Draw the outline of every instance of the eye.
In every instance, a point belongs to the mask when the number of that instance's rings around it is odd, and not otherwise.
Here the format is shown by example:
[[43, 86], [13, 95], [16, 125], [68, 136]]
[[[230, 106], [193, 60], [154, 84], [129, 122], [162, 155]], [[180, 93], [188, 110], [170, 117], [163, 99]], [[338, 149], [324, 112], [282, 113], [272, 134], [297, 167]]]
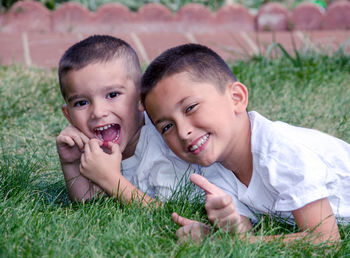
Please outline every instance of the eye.
[[163, 127], [161, 129], [161, 134], [163, 134], [167, 132], [173, 125], [174, 124], [170, 123], [168, 124], [167, 124]]
[[111, 99], [116, 97], [120, 95], [120, 93], [116, 91], [115, 92], [111, 92], [107, 94], [107, 99]]
[[189, 106], [188, 106], [185, 111], [185, 113], [187, 113], [194, 109], [197, 105], [198, 104], [193, 104]]
[[74, 102], [73, 106], [76, 107], [80, 107], [84, 106], [88, 104], [88, 101], [84, 100], [80, 100], [75, 102]]

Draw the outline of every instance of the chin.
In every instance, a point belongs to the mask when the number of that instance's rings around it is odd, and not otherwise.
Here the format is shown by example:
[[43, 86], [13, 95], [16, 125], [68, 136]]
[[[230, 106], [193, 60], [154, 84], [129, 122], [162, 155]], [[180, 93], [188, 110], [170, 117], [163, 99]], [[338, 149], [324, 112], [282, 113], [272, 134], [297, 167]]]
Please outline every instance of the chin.
[[214, 161], [202, 161], [197, 163], [204, 167], [206, 167], [210, 166], [214, 163], [216, 162]]
[[211, 165], [217, 161], [218, 160], [214, 158], [216, 157], [202, 157], [202, 159], [198, 159], [196, 162], [196, 163], [201, 165], [202, 166], [207, 167]]

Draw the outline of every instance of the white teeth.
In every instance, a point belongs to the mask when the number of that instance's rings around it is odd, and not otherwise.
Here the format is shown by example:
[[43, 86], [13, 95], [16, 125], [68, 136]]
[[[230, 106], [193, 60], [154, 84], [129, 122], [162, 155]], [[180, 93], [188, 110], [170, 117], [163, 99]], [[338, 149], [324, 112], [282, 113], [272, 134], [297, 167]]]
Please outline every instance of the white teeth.
[[[103, 140], [102, 134], [101, 133], [102, 131], [107, 129], [117, 124], [111, 124], [109, 125], [108, 125], [96, 128], [95, 131], [97, 131], [97, 135], [100, 140]], [[112, 141], [113, 143], [117, 141], [119, 137], [120, 133], [120, 132], [119, 128], [117, 131], [117, 135]]]
[[108, 125], [99, 127], [94, 130], [101, 131], [105, 130], [113, 126], [114, 125], [116, 124], [110, 124]]
[[113, 141], [112, 140], [113, 143], [116, 142], [119, 137], [120, 131], [119, 129], [117, 132], [117, 135]]
[[192, 151], [194, 151], [204, 144], [208, 139], [209, 135], [207, 134], [201, 138], [196, 145], [194, 145], [190, 147], [190, 151], [194, 152]]

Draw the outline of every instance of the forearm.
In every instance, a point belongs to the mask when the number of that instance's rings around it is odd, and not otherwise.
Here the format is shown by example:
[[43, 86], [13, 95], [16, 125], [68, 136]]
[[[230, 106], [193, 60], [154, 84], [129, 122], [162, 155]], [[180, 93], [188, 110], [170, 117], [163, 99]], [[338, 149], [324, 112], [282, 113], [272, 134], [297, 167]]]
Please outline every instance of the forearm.
[[260, 241], [268, 242], [273, 241], [280, 240], [283, 242], [287, 243], [300, 240], [311, 242], [314, 244], [318, 244], [326, 242], [332, 243], [336, 243], [340, 240], [340, 236], [336, 234], [335, 235], [331, 234], [324, 234], [313, 232], [300, 232], [298, 233], [294, 233], [283, 235], [275, 235], [261, 236], [257, 236], [249, 234], [241, 234], [240, 237], [242, 240], [246, 240], [250, 243], [254, 243]]
[[158, 206], [162, 203], [157, 201], [153, 198], [143, 192], [128, 181], [124, 176], [120, 175], [115, 179], [106, 181], [100, 185], [109, 195], [114, 197], [115, 198], [120, 198], [123, 202], [128, 203], [135, 200], [141, 202], [143, 206], [147, 206], [150, 202], [155, 202], [156, 206]]
[[95, 196], [100, 190], [98, 187], [91, 182], [85, 177], [80, 174], [79, 167], [79, 163], [75, 163], [65, 164], [61, 163], [61, 165], [69, 196], [72, 201], [76, 201], [80, 202], [88, 200]]

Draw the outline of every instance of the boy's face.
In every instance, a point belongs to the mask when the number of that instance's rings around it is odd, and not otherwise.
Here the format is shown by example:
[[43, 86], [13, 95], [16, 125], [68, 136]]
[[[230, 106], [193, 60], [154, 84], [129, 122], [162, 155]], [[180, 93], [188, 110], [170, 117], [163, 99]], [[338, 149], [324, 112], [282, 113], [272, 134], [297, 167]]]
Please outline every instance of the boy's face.
[[138, 140], [139, 132], [143, 122], [143, 113], [138, 110], [139, 104], [139, 95], [133, 81], [127, 77], [126, 67], [121, 58], [110, 62], [91, 64], [79, 70], [70, 71], [64, 78], [66, 95], [66, 104], [62, 106], [63, 113], [70, 123], [76, 127], [85, 134], [89, 138], [97, 138], [105, 142], [111, 141], [115, 143], [119, 144], [124, 157], [125, 152], [130, 151], [128, 156], [132, 155]]
[[219, 92], [215, 86], [208, 82], [195, 82], [185, 73], [178, 73], [162, 79], [150, 92], [147, 96], [145, 102], [145, 107], [151, 119], [173, 152], [183, 159], [191, 163], [196, 163], [207, 166], [217, 161], [224, 161], [231, 153], [235, 145], [238, 141], [239, 135], [240, 121], [239, 117], [242, 112], [245, 112], [246, 104], [241, 101], [246, 97], [242, 91], [246, 90], [245, 86], [236, 81], [226, 88], [225, 92]]

